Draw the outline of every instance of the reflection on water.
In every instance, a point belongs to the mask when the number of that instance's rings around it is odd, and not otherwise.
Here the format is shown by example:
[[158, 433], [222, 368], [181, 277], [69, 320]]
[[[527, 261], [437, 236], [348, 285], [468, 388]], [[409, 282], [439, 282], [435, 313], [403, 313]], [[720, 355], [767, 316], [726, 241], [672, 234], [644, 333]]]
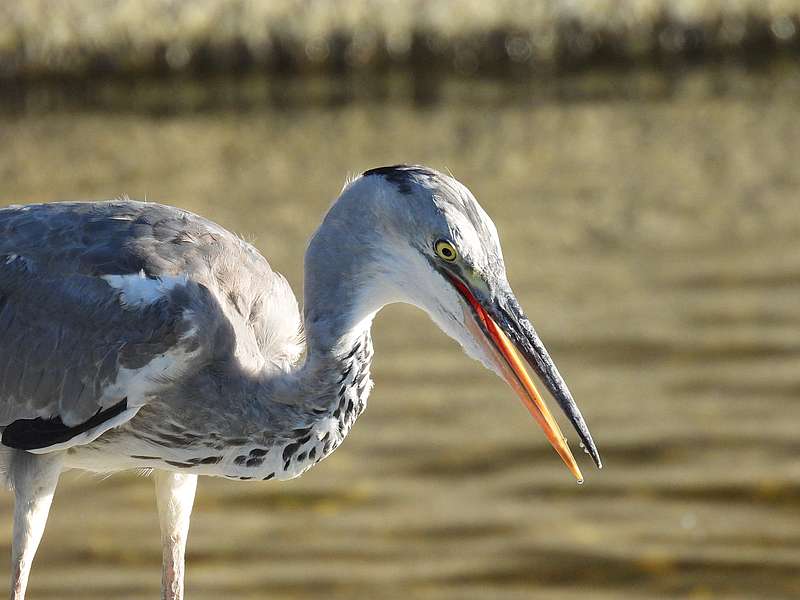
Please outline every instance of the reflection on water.
[[[302, 479], [279, 485], [202, 480], [190, 539], [188, 589], [192, 598], [517, 598], [722, 597], [785, 597], [800, 594], [800, 403], [800, 263], [798, 73], [790, 70], [767, 74], [695, 74], [670, 80], [645, 75], [521, 87], [486, 81], [434, 87], [432, 97], [391, 89], [343, 99], [310, 83], [252, 91], [224, 82], [209, 95], [196, 87], [129, 89], [135, 100], [110, 87], [93, 106], [48, 90], [10, 96], [0, 117], [0, 203], [129, 195], [191, 208], [252, 239], [299, 291], [304, 243], [348, 174], [385, 163], [420, 162], [448, 169], [470, 186], [499, 227], [512, 283], [583, 408], [605, 460], [603, 472], [583, 463], [587, 482], [579, 488], [503, 383], [471, 361], [411, 307], [390, 307], [375, 322], [375, 388], [369, 409], [342, 448]], [[61, 487], [32, 580], [32, 598], [155, 598], [159, 583], [159, 542], [150, 482], [126, 474], [103, 481], [70, 473]], [[2, 495], [3, 550], [8, 551], [10, 497]], [[203, 96], [196, 102], [175, 102], [176, 89], [189, 98]]]

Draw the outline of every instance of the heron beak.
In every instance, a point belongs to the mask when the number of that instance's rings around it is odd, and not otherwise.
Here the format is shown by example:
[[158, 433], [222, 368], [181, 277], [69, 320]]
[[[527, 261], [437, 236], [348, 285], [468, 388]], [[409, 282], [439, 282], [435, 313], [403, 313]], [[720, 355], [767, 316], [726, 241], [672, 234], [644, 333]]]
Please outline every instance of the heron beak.
[[602, 467], [599, 455], [585, 422], [567, 387], [544, 346], [514, 297], [510, 292], [503, 299], [488, 303], [488, 311], [465, 284], [454, 277], [450, 278], [470, 309], [465, 312], [465, 322], [472, 335], [487, 351], [492, 358], [506, 382], [512, 387], [544, 432], [547, 438], [579, 483], [583, 482], [583, 477], [563, 434], [526, 370], [520, 353], [552, 394], [580, 436], [582, 445], [591, 456], [598, 467]]

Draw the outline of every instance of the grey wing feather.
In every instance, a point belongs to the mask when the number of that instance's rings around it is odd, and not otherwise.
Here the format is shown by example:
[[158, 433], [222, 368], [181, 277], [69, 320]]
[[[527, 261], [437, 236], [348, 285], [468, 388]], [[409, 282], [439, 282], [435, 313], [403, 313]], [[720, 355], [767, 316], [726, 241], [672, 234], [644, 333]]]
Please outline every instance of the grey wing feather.
[[188, 326], [181, 317], [187, 301], [187, 294], [174, 293], [133, 312], [124, 308], [119, 292], [102, 278], [80, 274], [53, 275], [37, 271], [36, 265], [23, 256], [0, 255], [0, 427], [18, 419], [49, 418], [59, 417], [66, 426], [74, 426], [122, 400], [120, 379], [144, 369], [158, 357], [168, 355], [183, 343], [187, 348], [192, 341], [185, 339]]
[[[205, 286], [176, 275], [205, 262], [201, 253], [182, 250], [181, 231], [189, 220], [185, 213], [168, 207], [131, 202], [71, 203], [14, 207], [0, 210], [0, 429], [19, 419], [57, 419], [67, 428], [83, 423], [126, 398], [134, 407], [181, 369], [178, 358], [192, 353], [194, 364], [201, 364], [213, 327], [199, 331], [185, 316], [190, 313], [213, 324], [213, 299]], [[163, 277], [179, 282], [146, 302], [126, 304], [123, 290], [111, 284], [112, 277], [140, 278], [155, 289]], [[196, 221], [195, 236], [210, 235], [213, 228]]]
[[[33, 205], [0, 209], [0, 428], [18, 419], [60, 419], [65, 426], [77, 425], [117, 405], [124, 395], [135, 393], [134, 405], [159, 386], [213, 361], [238, 360], [245, 369], [286, 368], [297, 360], [303, 348], [298, 305], [285, 278], [272, 271], [265, 259], [251, 246], [207, 219], [168, 206], [124, 200], [110, 202]], [[152, 298], [128, 302], [122, 279], [135, 278], [134, 284], [172, 280], [173, 284]]]
[[304, 349], [304, 344], [299, 307], [289, 284], [283, 276], [278, 273], [273, 273], [270, 287], [255, 292], [252, 296], [252, 302], [248, 321], [253, 330], [260, 353], [274, 366], [282, 370], [287, 370], [298, 361]]

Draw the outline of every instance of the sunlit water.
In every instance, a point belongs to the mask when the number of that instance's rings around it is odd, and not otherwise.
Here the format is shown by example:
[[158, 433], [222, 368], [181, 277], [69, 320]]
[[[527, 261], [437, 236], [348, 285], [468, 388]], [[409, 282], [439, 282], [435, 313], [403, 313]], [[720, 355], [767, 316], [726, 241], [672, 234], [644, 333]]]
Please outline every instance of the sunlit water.
[[[211, 93], [194, 83], [60, 93], [11, 92], [0, 115], [0, 203], [113, 197], [121, 194], [188, 207], [251, 239], [300, 293], [304, 243], [348, 175], [382, 163], [419, 162], [450, 170], [470, 187], [499, 226], [511, 283], [573, 390], [605, 459], [600, 472], [579, 452], [587, 482], [578, 487], [511, 391], [431, 326], [425, 315], [405, 306], [386, 309], [375, 322], [375, 387], [367, 410], [341, 449], [301, 479], [286, 483], [243, 483], [206, 479], [200, 482], [188, 553], [188, 593], [190, 598], [380, 598], [465, 599], [713, 597], [758, 598], [800, 596], [800, 182], [800, 87], [796, 71], [584, 78], [567, 84], [460, 82], [432, 87], [401, 82], [362, 95], [356, 81], [340, 86], [216, 82]], [[31, 598], [156, 598], [160, 579], [159, 539], [150, 481], [124, 474], [105, 480], [70, 473], [61, 484], [31, 582]], [[11, 496], [0, 496], [0, 551], [9, 552]]]

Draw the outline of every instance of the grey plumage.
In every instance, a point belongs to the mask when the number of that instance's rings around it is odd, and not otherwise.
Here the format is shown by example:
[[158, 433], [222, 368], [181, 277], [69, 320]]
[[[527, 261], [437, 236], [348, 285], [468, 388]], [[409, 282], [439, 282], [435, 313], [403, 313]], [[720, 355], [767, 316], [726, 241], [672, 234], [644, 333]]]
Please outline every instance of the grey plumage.
[[[286, 368], [299, 357], [299, 312], [288, 285], [251, 246], [203, 218], [169, 207], [126, 200], [92, 204], [71, 203], [14, 207], [0, 211], [0, 425], [19, 419], [60, 417], [66, 425], [76, 425], [123, 398], [103, 396], [123, 370], [142, 369], [156, 357], [180, 350], [194, 354], [195, 367], [216, 359], [225, 360], [234, 350], [249, 365], [270, 362], [273, 367]], [[147, 278], [155, 284], [170, 277], [178, 281], [154, 303], [125, 305], [123, 293], [108, 282], [114, 275]], [[175, 376], [186, 377], [190, 373], [166, 374], [165, 384], [174, 383]], [[163, 382], [153, 381], [152, 391]]]
[[[487, 318], [505, 331], [559, 401], [599, 466], [599, 457], [579, 410], [508, 285], [496, 228], [469, 191], [455, 180], [425, 167], [395, 166], [371, 170], [347, 185], [310, 241], [306, 254], [303, 319], [288, 284], [251, 245], [206, 219], [177, 208], [128, 200], [23, 206], [0, 209], [0, 420], [4, 445], [19, 448], [0, 457], [19, 505], [36, 508], [15, 512], [14, 585], [20, 599], [60, 469], [75, 468], [104, 472], [140, 467], [178, 473], [157, 476], [158, 507], [165, 541], [164, 586], [166, 598], [181, 596], [183, 552], [197, 473], [243, 480], [269, 480], [296, 477], [331, 453], [342, 441], [364, 409], [371, 387], [371, 319], [387, 303], [406, 302], [420, 307], [471, 355], [502, 376], [522, 394], [520, 372], [513, 376], [499, 360], [501, 339], [488, 328]], [[452, 260], [445, 260], [434, 251], [441, 239], [453, 246]], [[559, 432], [550, 438], [564, 456]]]

